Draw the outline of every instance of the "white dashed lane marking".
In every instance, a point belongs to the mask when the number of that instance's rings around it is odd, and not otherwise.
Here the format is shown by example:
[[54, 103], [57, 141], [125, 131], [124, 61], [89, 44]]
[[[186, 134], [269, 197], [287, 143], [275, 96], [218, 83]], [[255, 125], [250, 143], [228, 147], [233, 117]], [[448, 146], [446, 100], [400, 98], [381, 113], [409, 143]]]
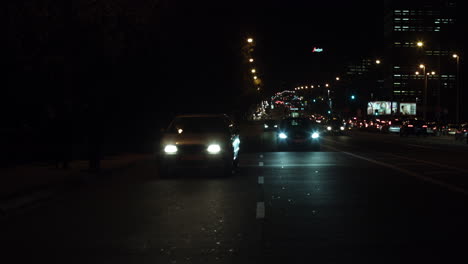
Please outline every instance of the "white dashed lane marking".
[[260, 184], [264, 184], [264, 177], [263, 176], [259, 176], [258, 179], [258, 183]]
[[259, 219], [263, 219], [265, 216], [265, 207], [264, 202], [257, 202], [256, 214], [256, 218]]

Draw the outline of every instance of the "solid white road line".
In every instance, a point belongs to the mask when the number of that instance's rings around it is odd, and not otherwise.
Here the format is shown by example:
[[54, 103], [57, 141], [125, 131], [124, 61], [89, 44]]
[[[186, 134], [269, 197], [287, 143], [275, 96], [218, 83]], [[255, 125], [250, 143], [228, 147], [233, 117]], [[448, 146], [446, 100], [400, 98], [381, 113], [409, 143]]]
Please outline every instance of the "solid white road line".
[[257, 202], [256, 215], [256, 219], [263, 219], [265, 216], [265, 207], [264, 202]]
[[360, 159], [379, 165], [385, 167], [395, 170], [407, 175], [412, 176], [426, 182], [432, 183], [441, 187], [443, 187], [453, 192], [459, 193], [461, 194], [468, 195], [468, 191], [464, 189], [451, 184], [448, 184], [422, 175], [396, 166], [375, 160], [351, 153], [350, 152], [340, 151], [341, 150], [334, 148], [338, 151], [347, 155]]
[[259, 176], [258, 179], [258, 184], [264, 184], [264, 177], [263, 176]]

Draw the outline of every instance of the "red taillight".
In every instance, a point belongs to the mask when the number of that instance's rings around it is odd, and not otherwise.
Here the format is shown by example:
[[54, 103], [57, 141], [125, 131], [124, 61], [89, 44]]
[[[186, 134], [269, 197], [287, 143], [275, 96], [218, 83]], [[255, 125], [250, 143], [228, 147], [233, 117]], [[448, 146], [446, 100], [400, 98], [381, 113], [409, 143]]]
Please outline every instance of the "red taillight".
[[413, 127], [413, 125], [408, 125], [408, 127]]
[[464, 131], [463, 129], [463, 132], [467, 132], [466, 128]]
[[427, 125], [424, 125], [421, 127], [426, 128], [427, 128]]
[[393, 124], [391, 123], [393, 122], [389, 121], [389, 125]]

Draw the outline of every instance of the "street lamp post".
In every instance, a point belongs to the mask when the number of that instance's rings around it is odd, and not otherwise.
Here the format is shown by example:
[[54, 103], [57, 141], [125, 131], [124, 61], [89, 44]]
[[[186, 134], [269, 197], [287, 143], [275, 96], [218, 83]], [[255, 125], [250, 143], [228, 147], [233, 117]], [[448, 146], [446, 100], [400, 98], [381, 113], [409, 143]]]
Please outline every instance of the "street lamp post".
[[457, 67], [456, 92], [456, 122], [458, 125], [459, 121], [460, 103], [460, 97], [459, 99], [460, 93], [460, 78], [459, 65], [460, 59], [459, 55], [455, 54], [452, 56], [456, 59]]
[[426, 120], [427, 114], [427, 90], [428, 74], [426, 74], [426, 66], [422, 64], [418, 67], [423, 70], [424, 80], [424, 88], [423, 92], [424, 94], [423, 101], [424, 99], [423, 106], [423, 119]]

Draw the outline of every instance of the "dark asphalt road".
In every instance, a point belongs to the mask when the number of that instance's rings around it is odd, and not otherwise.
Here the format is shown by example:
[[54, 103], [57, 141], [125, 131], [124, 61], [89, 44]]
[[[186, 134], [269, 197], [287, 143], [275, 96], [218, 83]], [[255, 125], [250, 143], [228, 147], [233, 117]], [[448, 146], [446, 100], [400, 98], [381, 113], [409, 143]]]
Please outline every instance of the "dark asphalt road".
[[158, 179], [156, 163], [147, 161], [114, 174], [111, 179], [71, 191], [37, 207], [1, 220], [0, 229], [3, 257], [15, 257], [9, 263], [43, 262], [54, 263], [467, 263], [468, 210], [468, 148], [464, 145], [438, 144], [422, 139], [354, 132], [347, 136], [324, 136], [321, 152], [297, 151], [275, 152], [274, 132], [262, 133], [257, 126], [243, 129], [241, 170], [232, 178], [220, 178], [197, 170], [169, 179]]

